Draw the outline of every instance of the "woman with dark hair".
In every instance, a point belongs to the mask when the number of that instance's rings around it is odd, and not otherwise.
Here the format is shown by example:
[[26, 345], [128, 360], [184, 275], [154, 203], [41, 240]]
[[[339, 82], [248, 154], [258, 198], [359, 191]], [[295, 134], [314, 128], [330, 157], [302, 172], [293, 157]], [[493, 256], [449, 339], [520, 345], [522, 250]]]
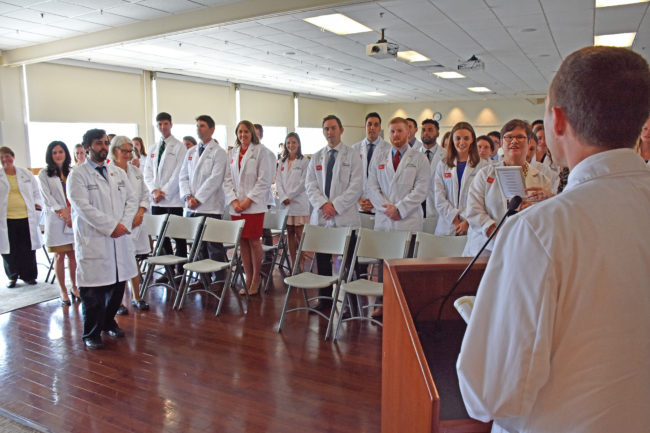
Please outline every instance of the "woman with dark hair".
[[447, 131], [443, 136], [442, 140], [441, 141], [441, 145], [445, 151], [446, 152], [447, 152], [449, 147], [451, 134], [451, 131]]
[[306, 191], [305, 182], [309, 160], [303, 157], [300, 138], [297, 133], [292, 132], [287, 135], [283, 146], [283, 150], [276, 177], [276, 186], [279, 200], [283, 207], [288, 208], [287, 232], [290, 262], [290, 267], [293, 268], [294, 259], [296, 259], [297, 247], [302, 235], [304, 225], [309, 222], [309, 203]]
[[197, 145], [197, 142], [195, 138], [191, 136], [186, 136], [184, 137], [183, 138], [183, 143], [185, 146], [187, 150]]
[[435, 235], [457, 236], [466, 234], [469, 226], [464, 213], [467, 199], [467, 194], [472, 181], [477, 172], [488, 163], [480, 159], [477, 148], [476, 137], [473, 127], [468, 122], [459, 122], [452, 128], [451, 139], [446, 156], [439, 164], [433, 177], [435, 205], [439, 215], [435, 231]]
[[138, 167], [142, 170], [143, 169], [146, 162], [146, 158], [147, 154], [145, 146], [143, 141], [141, 137], [134, 137], [132, 140], [135, 150], [137, 150], [139, 154], [140, 164], [136, 166]]
[[42, 246], [38, 211], [42, 210], [42, 201], [36, 179], [29, 170], [14, 165], [15, 155], [11, 148], [3, 145], [0, 149], [0, 162], [2, 166], [0, 173], [0, 252], [3, 258], [5, 272], [9, 280], [7, 287], [14, 288], [19, 278], [31, 285], [36, 284], [37, 268], [35, 251]]
[[488, 162], [492, 162], [491, 157], [494, 152], [495, 148], [494, 142], [486, 135], [482, 135], [476, 138], [478, 154], [480, 158]]
[[76, 260], [73, 246], [74, 242], [71, 217], [71, 208], [67, 199], [66, 188], [67, 178], [71, 169], [71, 156], [65, 143], [58, 141], [53, 141], [48, 146], [46, 152], [46, 167], [40, 171], [38, 176], [40, 191], [44, 204], [45, 237], [44, 242], [49, 252], [54, 253], [55, 273], [59, 285], [61, 303], [67, 306], [71, 305], [65, 281], [65, 258], [68, 257], [68, 267], [70, 279], [72, 286], [69, 294], [73, 301], [79, 300], [79, 295], [76, 284]]
[[[229, 167], [226, 171], [224, 181], [224, 190], [226, 201], [230, 206], [230, 213], [232, 220], [244, 219], [245, 223], [242, 234], [240, 245], [242, 262], [246, 276], [246, 285], [250, 296], [258, 293], [261, 280], [262, 246], [261, 241], [264, 217], [267, 207], [268, 199], [275, 172], [276, 159], [272, 152], [260, 144], [254, 126], [250, 121], [245, 120], [238, 123], [236, 130], [236, 145], [229, 152]], [[239, 294], [245, 295], [246, 291], [242, 289]]]

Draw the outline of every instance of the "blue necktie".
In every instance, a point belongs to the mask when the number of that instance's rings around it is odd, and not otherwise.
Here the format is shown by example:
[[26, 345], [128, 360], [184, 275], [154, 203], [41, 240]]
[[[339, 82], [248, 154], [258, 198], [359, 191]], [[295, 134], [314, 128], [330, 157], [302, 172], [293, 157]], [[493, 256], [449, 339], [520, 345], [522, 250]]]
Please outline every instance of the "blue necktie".
[[199, 157], [201, 156], [205, 148], [204, 147], [202, 143], [200, 146], [199, 144]]
[[330, 197], [330, 190], [333, 173], [333, 169], [335, 162], [335, 156], [336, 150], [332, 149], [328, 151], [330, 153], [327, 164], [326, 173], [325, 189], [325, 193], [328, 198]]
[[104, 166], [98, 166], [95, 168], [98, 173], [106, 180], [107, 180], [106, 169], [106, 167]]

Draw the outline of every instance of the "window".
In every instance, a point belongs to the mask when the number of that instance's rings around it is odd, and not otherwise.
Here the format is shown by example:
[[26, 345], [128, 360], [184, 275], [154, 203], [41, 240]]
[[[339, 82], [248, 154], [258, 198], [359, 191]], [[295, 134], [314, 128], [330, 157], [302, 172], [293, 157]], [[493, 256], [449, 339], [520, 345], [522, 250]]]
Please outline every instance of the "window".
[[[181, 141], [186, 136], [193, 136], [198, 142], [199, 140], [196, 131], [196, 124], [191, 124], [173, 123], [172, 130], [172, 135]], [[227, 148], [227, 133], [225, 125], [215, 125], [215, 130], [213, 136], [213, 138], [217, 140], [225, 151]], [[159, 143], [161, 135], [157, 128], [155, 130], [155, 142]]]
[[73, 154], [75, 145], [81, 143], [84, 133], [90, 129], [97, 128], [106, 130], [107, 134], [112, 133], [118, 135], [124, 135], [130, 138], [134, 137], [138, 135], [138, 128], [137, 124], [123, 123], [103, 123], [99, 122], [87, 123], [43, 122], [28, 122], [28, 128], [30, 163], [31, 168], [45, 167], [45, 154], [49, 143], [56, 140], [62, 141], [66, 144], [71, 155], [72, 164], [74, 164]]
[[285, 142], [284, 141], [288, 132], [286, 127], [271, 126], [267, 126], [263, 125], [263, 132], [264, 138], [260, 141], [275, 155], [282, 152], [278, 145]]
[[296, 131], [300, 137], [302, 153], [306, 155], [310, 155], [316, 152], [327, 145], [327, 142], [324, 136], [321, 128], [307, 128], [303, 127], [296, 130]]

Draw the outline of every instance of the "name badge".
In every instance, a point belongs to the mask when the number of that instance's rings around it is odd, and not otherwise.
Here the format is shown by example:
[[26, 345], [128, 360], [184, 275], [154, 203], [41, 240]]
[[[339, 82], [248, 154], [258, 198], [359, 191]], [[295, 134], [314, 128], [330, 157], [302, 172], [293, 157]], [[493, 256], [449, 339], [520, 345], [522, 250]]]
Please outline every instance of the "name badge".
[[449, 172], [445, 173], [444, 174], [444, 178], [450, 178], [452, 177], [451, 173], [447, 173]]
[[90, 184], [86, 186], [88, 191], [96, 190], [100, 189], [97, 187], [99, 186], [94, 184]]
[[119, 187], [117, 188], [121, 188], [125, 187], [125, 182], [123, 181], [119, 181], [117, 185]]
[[153, 153], [151, 153], [150, 156], [150, 158], [154, 158], [155, 154]]
[[281, 167], [281, 171], [284, 171], [285, 169], [285, 167]]
[[379, 164], [378, 167], [378, 169], [385, 169], [385, 164]]
[[191, 161], [192, 160], [192, 156], [189, 156], [188, 159], [188, 161]]
[[491, 177], [487, 177], [487, 183], [491, 184], [493, 183], [495, 179]]
[[317, 171], [321, 171], [322, 169], [322, 165], [317, 165], [316, 168]]

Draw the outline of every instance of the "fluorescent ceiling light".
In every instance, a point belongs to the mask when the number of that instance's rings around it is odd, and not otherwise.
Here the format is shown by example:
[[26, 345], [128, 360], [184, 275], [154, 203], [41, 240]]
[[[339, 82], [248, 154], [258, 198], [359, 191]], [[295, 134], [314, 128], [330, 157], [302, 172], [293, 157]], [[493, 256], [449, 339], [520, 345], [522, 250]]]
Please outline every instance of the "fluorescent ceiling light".
[[339, 35], [359, 33], [372, 31], [373, 30], [342, 14], [335, 14], [325, 15], [308, 18], [303, 19], [312, 24]]
[[478, 93], [483, 93], [492, 92], [492, 90], [488, 88], [484, 87], [469, 87], [468, 90]]
[[433, 74], [440, 78], [446, 79], [450, 79], [465, 78], [465, 76], [457, 72], [453, 71], [446, 71], [442, 72], [434, 72]]
[[594, 36], [594, 45], [599, 46], [624, 47], [628, 47], [632, 45], [636, 35], [636, 31], [631, 33], [624, 33], [604, 35], [598, 35]]
[[385, 94], [380, 92], [372, 91], [370, 92], [365, 92], [364, 91], [365, 95], [372, 96], [385, 96]]
[[601, 8], [615, 6], [619, 6], [624, 5], [641, 3], [650, 1], [650, 0], [596, 0], [595, 3], [595, 7], [597, 8]]
[[429, 61], [430, 59], [416, 51], [401, 51], [397, 54], [400, 59], [412, 62]]

